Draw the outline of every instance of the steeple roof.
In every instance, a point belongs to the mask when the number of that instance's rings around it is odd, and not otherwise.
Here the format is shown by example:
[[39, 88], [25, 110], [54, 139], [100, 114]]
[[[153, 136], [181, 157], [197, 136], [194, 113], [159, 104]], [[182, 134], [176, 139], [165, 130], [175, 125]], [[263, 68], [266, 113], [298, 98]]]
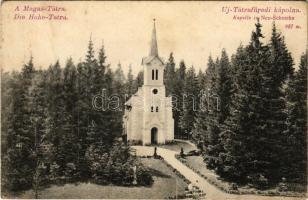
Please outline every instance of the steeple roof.
[[153, 19], [153, 25], [152, 36], [150, 48], [149, 56], [143, 58], [142, 60], [142, 64], [149, 64], [154, 58], [158, 58], [158, 59], [162, 64], [164, 63], [162, 59], [158, 55], [158, 48], [156, 34], [156, 30], [155, 19]]
[[153, 19], [153, 23], [152, 38], [151, 43], [150, 52], [149, 56], [158, 56], [158, 49], [157, 45], [156, 32], [155, 19]]

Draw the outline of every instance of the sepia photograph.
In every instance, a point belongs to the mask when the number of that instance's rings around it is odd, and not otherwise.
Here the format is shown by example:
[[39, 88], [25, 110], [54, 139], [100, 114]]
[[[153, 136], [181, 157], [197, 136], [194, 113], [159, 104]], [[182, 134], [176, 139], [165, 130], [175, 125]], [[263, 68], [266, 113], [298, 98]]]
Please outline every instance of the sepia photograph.
[[1, 199], [194, 199], [217, 200], [304, 200], [308, 198], [307, 189], [307, 1], [39, 1], [14, 1], [1, 2], [0, 25], [1, 110]]

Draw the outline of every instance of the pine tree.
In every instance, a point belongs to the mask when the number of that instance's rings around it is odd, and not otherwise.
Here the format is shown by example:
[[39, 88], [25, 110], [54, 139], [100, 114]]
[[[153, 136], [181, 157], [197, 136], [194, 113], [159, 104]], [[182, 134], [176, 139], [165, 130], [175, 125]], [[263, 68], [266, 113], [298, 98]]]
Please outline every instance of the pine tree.
[[124, 85], [125, 81], [126, 81], [124, 73], [122, 69], [121, 63], [118, 63], [117, 69], [115, 70], [114, 75], [114, 83], [121, 85]]
[[179, 68], [176, 69], [175, 77], [174, 82], [174, 86], [172, 98], [173, 108], [173, 116], [175, 124], [174, 128], [175, 132], [175, 135], [182, 136], [186, 136], [187, 138], [187, 135], [184, 135], [184, 131], [181, 129], [180, 120], [181, 116], [183, 116], [183, 92], [185, 76], [186, 72], [186, 66], [184, 60], [182, 60], [179, 65]]
[[127, 95], [128, 99], [134, 92], [134, 88], [133, 90], [134, 84], [133, 86], [134, 82], [134, 78], [132, 72], [132, 67], [133, 66], [129, 65], [129, 70], [127, 76], [126, 89], [126, 93], [128, 96]]
[[47, 73], [47, 83], [48, 87], [47, 90], [47, 96], [46, 94], [48, 100], [47, 105], [48, 110], [47, 111], [47, 119], [46, 121], [47, 133], [46, 133], [49, 137], [49, 139], [53, 146], [53, 157], [52, 161], [59, 166], [59, 170], [60, 174], [55, 175], [60, 177], [65, 170], [65, 163], [66, 165], [65, 156], [65, 151], [62, 146], [64, 141], [62, 137], [66, 134], [66, 130], [64, 125], [67, 123], [66, 118], [67, 116], [65, 111], [65, 107], [63, 95], [63, 77], [62, 70], [58, 60], [54, 65], [50, 66]]
[[20, 74], [12, 84], [12, 99], [11, 110], [9, 114], [8, 121], [7, 154], [7, 173], [8, 189], [13, 190], [24, 189], [29, 188], [32, 186], [35, 163], [33, 148], [35, 139], [33, 134], [34, 130], [31, 124], [31, 107], [29, 107], [29, 97], [30, 99], [29, 89], [31, 86], [35, 71], [33, 64], [33, 60], [31, 56], [30, 61], [24, 65]]
[[223, 102], [221, 102], [221, 98], [219, 95], [218, 87], [220, 86], [220, 82], [219, 82], [221, 74], [218, 73], [220, 69], [220, 61], [218, 57], [215, 62], [215, 64], [211, 57], [209, 57], [208, 66], [206, 73], [206, 81], [207, 81], [205, 89], [207, 93], [206, 104], [207, 107], [205, 124], [206, 128], [204, 132], [205, 136], [205, 140], [204, 143], [206, 147], [206, 153], [203, 159], [206, 161], [207, 165], [210, 169], [215, 169], [217, 166], [218, 159], [218, 154], [220, 149], [219, 136], [220, 129], [219, 128], [219, 110]]
[[302, 55], [298, 71], [294, 75], [289, 82], [286, 93], [287, 95], [287, 114], [288, 114], [286, 122], [287, 127], [285, 133], [285, 142], [286, 146], [283, 152], [286, 156], [283, 165], [283, 171], [281, 172], [284, 177], [291, 182], [297, 182], [306, 183], [307, 179], [307, 158], [306, 154], [307, 150], [307, 103], [306, 99], [307, 95], [307, 53]]
[[194, 142], [197, 143], [197, 146], [204, 151], [208, 147], [209, 143], [209, 139], [207, 130], [208, 130], [207, 122], [208, 112], [210, 110], [209, 105], [209, 95], [212, 94], [210, 84], [211, 86], [212, 81], [215, 80], [216, 75], [215, 74], [215, 64], [213, 61], [212, 57], [210, 56], [208, 60], [207, 68], [202, 78], [202, 83], [199, 78], [200, 94], [200, 105], [196, 115], [195, 123], [194, 124], [193, 133], [192, 137]]
[[237, 70], [235, 83], [236, 91], [232, 97], [231, 115], [226, 121], [226, 128], [221, 135], [222, 141], [225, 145], [225, 152], [220, 154], [220, 163], [223, 167], [219, 173], [225, 177], [235, 181], [242, 182], [248, 181], [258, 185], [261, 177], [269, 178], [269, 173], [270, 163], [264, 155], [264, 145], [266, 145], [267, 137], [264, 127], [264, 113], [262, 93], [262, 69], [268, 65], [268, 54], [267, 47], [262, 44], [261, 39], [263, 36], [261, 32], [261, 25], [258, 21], [256, 24], [256, 30], [252, 32], [250, 44], [244, 49], [246, 50], [239, 49], [235, 59], [239, 66], [236, 66]]
[[46, 180], [48, 174], [47, 167], [50, 163], [51, 157], [51, 144], [48, 139], [46, 121], [47, 114], [47, 110], [46, 103], [47, 105], [46, 92], [46, 88], [47, 90], [45, 79], [46, 81], [46, 73], [42, 71], [38, 71], [33, 78], [31, 86], [29, 89], [29, 107], [31, 110], [31, 118], [30, 116], [31, 125], [33, 128], [34, 140], [34, 144], [30, 147], [33, 152], [33, 157], [35, 164], [33, 170], [34, 170], [33, 175], [33, 189], [35, 193], [35, 198], [38, 198], [38, 191], [43, 183], [44, 180]]
[[113, 78], [113, 84], [112, 82], [113, 90], [113, 94], [117, 95], [112, 99], [115, 100], [115, 104], [110, 104], [108, 105], [113, 105], [109, 108], [114, 112], [112, 114], [114, 118], [115, 122], [113, 128], [114, 134], [119, 136], [120, 135], [122, 134], [122, 117], [124, 113], [124, 109], [125, 89], [125, 76], [122, 69], [121, 65], [119, 62], [118, 67], [114, 73]]
[[[12, 89], [17, 79], [17, 75], [16, 72], [4, 72], [1, 69], [1, 120], [2, 124], [1, 129], [1, 152], [6, 152], [8, 146], [7, 141], [8, 133], [8, 129], [9, 121], [10, 123], [9, 117], [12, 107], [12, 103], [14, 98], [12, 95]], [[5, 172], [6, 167], [4, 167], [5, 163], [3, 161], [2, 166], [2, 172]], [[2, 153], [1, 157], [4, 161], [5, 154], [6, 153]]]
[[134, 93], [137, 92], [138, 88], [142, 86], [143, 84], [143, 80], [144, 82], [143, 78], [144, 74], [143, 71], [140, 71], [137, 75], [134, 81], [133, 85], [133, 89]]
[[276, 83], [275, 84], [273, 88], [280, 88], [282, 83], [284, 83], [287, 78], [291, 75], [292, 75], [294, 70], [293, 65], [293, 60], [291, 56], [291, 53], [289, 52], [285, 43], [284, 37], [279, 33], [277, 31], [275, 23], [274, 24], [273, 22], [271, 39], [269, 44], [270, 58], [270, 70], [277, 75], [273, 76], [272, 77], [272, 84]]
[[218, 65], [217, 76], [217, 93], [219, 100], [218, 104], [220, 108], [216, 109], [219, 110], [218, 115], [218, 121], [220, 124], [224, 123], [225, 119], [229, 116], [230, 112], [230, 105], [232, 90], [232, 79], [231, 72], [232, 72], [228, 56], [224, 48], [222, 51], [220, 60]]
[[[95, 56], [94, 47], [91, 36], [88, 44], [88, 48], [85, 61], [87, 63], [92, 63], [96, 61]], [[101, 56], [99, 56], [101, 60], [104, 60], [104, 53], [103, 55], [104, 51], [103, 48], [102, 48], [99, 55]]]
[[279, 169], [281, 168], [283, 157], [283, 150], [285, 145], [282, 132], [285, 130], [284, 122], [286, 117], [285, 112], [285, 105], [284, 94], [282, 89], [285, 81], [293, 72], [293, 61], [287, 49], [282, 36], [278, 34], [274, 23], [273, 25], [271, 41], [266, 50], [266, 55], [269, 59], [262, 69], [262, 90], [261, 95], [263, 102], [263, 111], [262, 116], [263, 122], [264, 136], [266, 139], [263, 146], [263, 151], [267, 152], [263, 158], [258, 158], [268, 163], [268, 167], [265, 171], [267, 170], [266, 175], [270, 180], [272, 182], [276, 182], [280, 180], [282, 175]]
[[[98, 62], [93, 62], [91, 66], [91, 69], [93, 73], [91, 74], [90, 87], [90, 100], [92, 101], [94, 96], [99, 95], [101, 95], [106, 88], [106, 70], [108, 69], [108, 65], [106, 63], [107, 55], [106, 57], [104, 46], [102, 46], [99, 53], [98, 58]], [[104, 112], [103, 114], [102, 110], [95, 110], [92, 104], [90, 106], [90, 114], [88, 128], [88, 135], [95, 131], [94, 138], [93, 142], [89, 142], [89, 146], [90, 145], [95, 141], [95, 143], [101, 142], [106, 136], [104, 132], [105, 128], [106, 128], [104, 124], [103, 118]], [[95, 127], [94, 131], [93, 127]]]
[[206, 80], [205, 73], [204, 74], [200, 68], [197, 76], [198, 80], [198, 86], [201, 90], [204, 86], [205, 87]]
[[86, 150], [88, 146], [86, 140], [86, 135], [88, 128], [87, 106], [87, 100], [88, 96], [84, 95], [86, 94], [86, 87], [87, 82], [85, 74], [86, 72], [84, 65], [84, 63], [80, 62], [77, 65], [77, 77], [76, 90], [77, 94], [76, 109], [76, 122], [75, 120], [76, 128], [76, 132], [78, 140], [78, 144], [80, 144], [79, 150], [76, 152], [78, 153], [77, 160], [78, 165], [80, 169], [80, 172], [82, 177], [86, 177], [88, 174], [88, 170], [86, 165], [86, 161], [84, 157]]
[[[113, 131], [117, 123], [116, 120], [117, 120], [114, 114], [114, 112], [118, 112], [116, 111], [112, 111], [109, 106], [108, 108], [104, 113], [104, 119], [103, 119], [105, 123], [105, 133], [104, 133], [107, 137], [104, 138], [107, 144], [112, 144], [112, 140], [113, 141], [116, 134]], [[113, 86], [114, 80], [114, 74], [110, 68], [109, 66], [106, 75], [106, 80], [105, 84], [106, 88], [106, 94], [107, 96], [111, 96], [112, 94], [116, 94], [114, 91], [114, 84]], [[107, 122], [109, 123], [106, 123]]]
[[179, 65], [178, 76], [180, 80], [184, 80], [185, 78], [186, 70], [186, 66], [184, 60], [182, 60]]
[[104, 74], [105, 74], [106, 68], [107, 67], [106, 64], [106, 58], [107, 58], [105, 54], [105, 49], [103, 44], [99, 51], [98, 60], [98, 64], [101, 69], [101, 73]]
[[192, 130], [194, 122], [195, 122], [196, 112], [198, 108], [198, 97], [199, 93], [197, 76], [196, 76], [194, 67], [191, 67], [187, 72], [185, 76], [184, 82], [183, 93], [183, 114], [181, 115], [179, 123], [181, 128], [184, 132], [185, 136], [188, 136], [192, 134]]
[[[204, 122], [198, 119], [199, 125], [196, 126], [203, 127], [203, 134], [205, 134], [203, 143], [206, 149], [204, 158], [207, 164], [210, 169], [215, 169], [219, 174], [223, 167], [221, 164], [220, 155], [223, 151], [223, 145], [221, 141], [221, 137], [220, 133], [225, 120], [229, 115], [230, 110], [229, 110], [231, 98], [231, 78], [230, 74], [231, 70], [229, 60], [226, 52], [223, 48], [220, 59], [217, 58], [215, 64], [210, 56], [206, 73], [206, 92], [207, 97], [206, 102], [207, 108], [206, 112], [202, 114], [207, 116]], [[202, 117], [201, 115], [198, 116]]]
[[171, 52], [167, 63], [166, 64], [164, 75], [164, 82], [166, 89], [166, 95], [172, 94], [174, 93], [174, 89], [175, 69], [175, 64], [174, 60], [173, 53]]
[[224, 151], [219, 153], [219, 158], [220, 160], [219, 165], [219, 169], [221, 166], [223, 170], [219, 170], [217, 172], [220, 176], [233, 181], [244, 182], [247, 174], [248, 169], [246, 169], [246, 165], [245, 161], [247, 152], [247, 143], [246, 139], [250, 136], [246, 132], [249, 128], [250, 123], [246, 123], [246, 119], [248, 119], [249, 112], [248, 96], [248, 92], [243, 89], [246, 83], [246, 79], [248, 70], [247, 61], [248, 57], [246, 49], [240, 46], [237, 50], [232, 62], [234, 70], [234, 93], [232, 94], [231, 101], [230, 116], [226, 119], [225, 123], [226, 127], [222, 129], [221, 136], [221, 142], [224, 143]]
[[79, 170], [78, 159], [81, 148], [81, 144], [79, 143], [79, 139], [77, 133], [77, 117], [78, 119], [77, 110], [77, 71], [75, 66], [71, 58], [67, 60], [65, 68], [63, 70], [63, 91], [64, 111], [63, 115], [64, 119], [62, 124], [64, 132], [61, 139], [62, 140], [61, 147], [64, 155], [65, 163], [65, 168], [64, 175], [69, 179], [78, 178], [79, 175], [77, 171]]

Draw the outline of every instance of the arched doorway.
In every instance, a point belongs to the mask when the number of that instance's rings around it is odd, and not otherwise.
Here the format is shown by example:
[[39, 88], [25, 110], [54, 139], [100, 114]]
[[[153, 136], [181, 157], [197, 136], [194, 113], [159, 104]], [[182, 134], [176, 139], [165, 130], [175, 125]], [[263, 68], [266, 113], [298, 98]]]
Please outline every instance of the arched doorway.
[[157, 135], [158, 129], [155, 127], [154, 126], [151, 130], [151, 144], [157, 144]]

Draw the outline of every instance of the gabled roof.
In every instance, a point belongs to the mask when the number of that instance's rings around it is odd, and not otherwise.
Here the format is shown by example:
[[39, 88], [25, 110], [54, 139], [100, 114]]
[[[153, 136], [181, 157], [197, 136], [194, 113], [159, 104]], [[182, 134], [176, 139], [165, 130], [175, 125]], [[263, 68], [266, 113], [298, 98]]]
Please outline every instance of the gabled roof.
[[141, 65], [142, 63], [142, 65], [151, 63], [156, 57], [159, 61], [160, 61], [163, 66], [164, 64], [164, 63], [163, 59], [158, 56], [146, 56], [148, 57], [143, 57], [142, 60]]

